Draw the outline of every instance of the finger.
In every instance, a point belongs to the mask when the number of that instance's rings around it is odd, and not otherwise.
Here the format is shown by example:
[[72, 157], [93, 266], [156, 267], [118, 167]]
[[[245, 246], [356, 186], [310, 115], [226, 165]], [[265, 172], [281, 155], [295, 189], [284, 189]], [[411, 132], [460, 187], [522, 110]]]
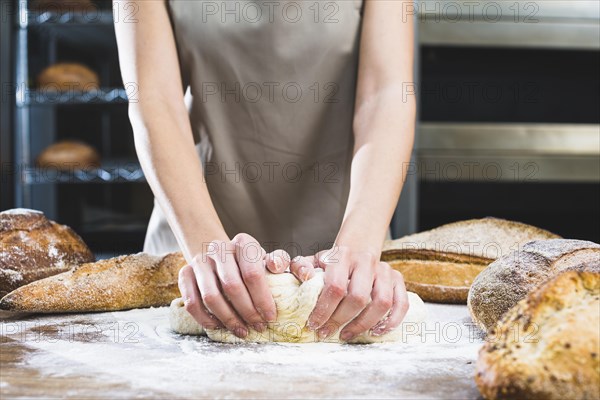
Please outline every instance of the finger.
[[224, 328], [220, 321], [207, 311], [201, 299], [200, 294], [193, 270], [193, 269], [190, 265], [186, 265], [179, 271], [178, 284], [184, 303], [184, 308], [194, 319], [199, 324], [204, 328], [209, 329], [213, 329]]
[[315, 267], [313, 263], [313, 257], [308, 257], [298, 256], [291, 260], [290, 272], [294, 274], [301, 282], [311, 279], [315, 274]]
[[[347, 293], [349, 270], [350, 266], [346, 252], [339, 252], [335, 258], [325, 255], [319, 259], [319, 266], [325, 270], [324, 277], [324, 287], [310, 316], [307, 324], [310, 329], [314, 330], [322, 327], [331, 316], [342, 300]], [[330, 330], [339, 328], [329, 326]]]
[[344, 327], [340, 334], [340, 338], [345, 341], [349, 341], [362, 333], [366, 332], [372, 328], [382, 320], [388, 313], [393, 306], [394, 286], [392, 278], [392, 270], [383, 263], [378, 263], [377, 271], [371, 296], [371, 303], [354, 319]]
[[317, 333], [321, 339], [328, 337], [337, 330], [332, 328], [338, 328], [343, 326], [360, 313], [371, 302], [371, 294], [375, 277], [375, 270], [378, 260], [372, 255], [366, 253], [353, 258], [355, 259], [348, 289], [348, 293], [343, 299], [331, 317]]
[[255, 239], [249, 235], [245, 234], [238, 234], [232, 241], [236, 247], [236, 258], [243, 282], [248, 290], [252, 303], [263, 321], [274, 322], [277, 316], [275, 303], [268, 284], [263, 263], [265, 252]]
[[290, 264], [291, 258], [285, 250], [279, 249], [267, 254], [265, 258], [267, 268], [273, 273], [281, 273], [285, 271], [289, 268]]
[[212, 242], [213, 247], [209, 257], [213, 260], [222, 291], [238, 314], [248, 324], [260, 332], [263, 332], [266, 328], [266, 323], [255, 308], [247, 289], [242, 279], [239, 267], [235, 259], [235, 247], [231, 242], [217, 241]]
[[408, 296], [406, 290], [403, 278], [400, 272], [392, 269], [392, 275], [394, 283], [394, 289], [393, 304], [388, 317], [387, 317], [379, 323], [373, 328], [372, 333], [375, 336], [380, 336], [389, 332], [398, 327], [404, 318], [409, 308]]
[[200, 290], [200, 295], [203, 302], [208, 311], [212, 313], [226, 328], [237, 336], [243, 338], [247, 336], [248, 330], [246, 326], [225, 299], [221, 292], [219, 284], [211, 265], [207, 263], [193, 263], [192, 266], [197, 283]]

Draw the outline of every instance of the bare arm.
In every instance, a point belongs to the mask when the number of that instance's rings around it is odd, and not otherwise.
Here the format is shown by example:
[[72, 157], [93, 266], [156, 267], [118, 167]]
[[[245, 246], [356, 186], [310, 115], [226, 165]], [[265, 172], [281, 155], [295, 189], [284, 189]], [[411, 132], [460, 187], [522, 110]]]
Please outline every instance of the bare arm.
[[413, 147], [416, 103], [414, 95], [406, 92], [413, 89], [413, 30], [412, 15], [407, 15], [406, 7], [413, 2], [393, 0], [367, 0], [365, 14], [367, 18], [362, 32], [356, 106], [354, 125], [355, 146], [351, 172], [351, 189], [341, 230], [336, 242], [341, 245], [346, 245], [372, 252], [378, 256], [401, 191], [406, 169]]
[[229, 240], [219, 220], [203, 178], [202, 166], [194, 147], [192, 130], [184, 101], [182, 83], [174, 39], [165, 3], [161, 1], [118, 1], [114, 5], [121, 8], [134, 6], [137, 11], [134, 16], [136, 22], [117, 21], [115, 25], [118, 42], [120, 65], [124, 83], [136, 83], [138, 96], [134, 101], [130, 102], [129, 113], [134, 133], [136, 151], [147, 179], [158, 202], [163, 210], [187, 260], [191, 261], [194, 256], [203, 252], [202, 245], [216, 239]]
[[202, 167], [194, 146], [192, 130], [185, 104], [175, 40], [164, 0], [115, 0], [114, 5], [122, 10], [136, 10], [133, 23], [117, 19], [115, 26], [123, 82], [138, 85], [138, 98], [130, 102], [129, 115], [133, 127], [136, 150], [146, 177], [190, 265], [181, 269], [179, 286], [186, 303], [186, 308], [200, 324], [208, 328], [224, 326], [240, 336], [245, 336], [247, 332], [246, 324], [260, 328], [263, 323], [275, 319], [275, 306], [266, 281], [264, 263], [274, 272], [282, 265], [272, 257], [265, 258], [264, 252], [259, 258], [250, 260], [239, 257], [239, 247], [257, 244], [254, 238], [246, 234], [239, 234], [230, 241], [219, 219], [204, 181]]
[[351, 170], [351, 187], [343, 221], [333, 249], [317, 254], [314, 260], [301, 259], [292, 261], [292, 269], [297, 275], [310, 276], [305, 267], [299, 275], [299, 269], [311, 264], [325, 269], [325, 287], [309, 320], [309, 326], [318, 331], [320, 337], [325, 338], [347, 323], [341, 333], [342, 340], [348, 340], [369, 329], [375, 334], [384, 334], [400, 324], [408, 308], [406, 292], [402, 276], [387, 264], [379, 261], [383, 241], [399, 197], [413, 145], [416, 104], [414, 95], [407, 95], [407, 90], [413, 90], [413, 23], [408, 11], [413, 1], [385, 0], [366, 0], [361, 39], [359, 69], [354, 125], [355, 146]]

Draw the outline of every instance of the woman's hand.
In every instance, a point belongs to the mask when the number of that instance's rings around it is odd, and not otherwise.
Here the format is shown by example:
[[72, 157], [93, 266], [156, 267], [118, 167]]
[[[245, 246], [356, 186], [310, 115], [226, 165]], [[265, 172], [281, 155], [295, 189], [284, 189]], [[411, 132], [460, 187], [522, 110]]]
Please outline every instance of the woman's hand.
[[379, 260], [382, 245], [399, 198], [413, 148], [416, 99], [406, 88], [413, 86], [414, 36], [413, 18], [407, 18], [406, 10], [413, 4], [408, 1], [366, 1], [363, 13], [355, 112], [353, 122], [354, 146], [350, 177], [350, 190], [342, 223], [335, 242], [338, 246], [311, 257], [302, 257], [292, 261], [292, 269], [300, 280], [311, 275], [314, 266], [325, 269], [325, 286], [309, 319], [309, 327], [316, 329], [321, 338], [325, 338], [350, 321], [341, 331], [341, 338], [346, 341], [369, 329], [375, 335], [383, 335], [398, 326], [404, 317], [408, 308], [407, 294], [401, 274]]
[[266, 280], [265, 267], [274, 273], [284, 272], [290, 265], [290, 257], [284, 250], [277, 250], [268, 254], [253, 237], [247, 234], [238, 234], [230, 241], [212, 241], [207, 247], [206, 251], [194, 257], [192, 263], [182, 268], [179, 274], [179, 287], [187, 310], [200, 325], [208, 329], [226, 328], [242, 339], [248, 335], [248, 325], [259, 332], [265, 331], [267, 322], [276, 321], [276, 307]]
[[387, 263], [379, 261], [379, 257], [368, 251], [353, 251], [350, 247], [334, 246], [333, 248], [318, 253], [312, 257], [295, 257], [291, 264], [291, 271], [301, 280], [306, 280], [314, 275], [314, 268], [323, 268], [325, 285], [309, 318], [308, 327], [316, 331], [321, 341], [327, 338], [345, 325], [340, 334], [341, 340], [348, 341], [360, 334], [370, 330], [372, 335], [379, 336], [391, 331], [399, 325], [406, 314], [409, 305], [403, 277], [399, 272], [392, 269]]

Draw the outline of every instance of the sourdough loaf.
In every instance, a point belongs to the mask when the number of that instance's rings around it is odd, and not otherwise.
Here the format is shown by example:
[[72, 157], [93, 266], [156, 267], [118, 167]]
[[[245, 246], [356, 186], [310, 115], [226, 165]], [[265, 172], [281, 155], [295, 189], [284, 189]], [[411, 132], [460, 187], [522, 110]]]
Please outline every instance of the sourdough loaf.
[[181, 253], [172, 253], [162, 257], [140, 253], [79, 265], [70, 271], [31, 283], [10, 293], [0, 300], [0, 309], [10, 311], [44, 313], [111, 311], [169, 305], [173, 299], [180, 296], [177, 283], [179, 269], [186, 263]]
[[560, 274], [532, 292], [507, 313], [491, 332], [480, 352], [477, 363], [476, 382], [485, 399], [600, 399], [600, 273], [568, 271]]
[[497, 258], [518, 248], [528, 241], [539, 239], [559, 238], [550, 232], [522, 223], [489, 217], [452, 223], [427, 231], [385, 242], [381, 258], [403, 274], [408, 289], [418, 294], [426, 301], [449, 303], [466, 303], [469, 288], [474, 279], [486, 266]]
[[600, 272], [600, 245], [589, 241], [560, 239], [535, 241], [525, 244], [520, 251], [516, 251], [501, 258], [492, 263], [476, 277], [468, 294], [468, 307], [473, 320], [482, 330], [488, 330], [511, 308], [529, 292], [560, 272], [567, 270], [590, 270]]
[[67, 226], [61, 225], [47, 219], [42, 212], [24, 209], [14, 209], [0, 212], [0, 297], [25, 284], [69, 270], [79, 264], [94, 261], [94, 255], [80, 237]]

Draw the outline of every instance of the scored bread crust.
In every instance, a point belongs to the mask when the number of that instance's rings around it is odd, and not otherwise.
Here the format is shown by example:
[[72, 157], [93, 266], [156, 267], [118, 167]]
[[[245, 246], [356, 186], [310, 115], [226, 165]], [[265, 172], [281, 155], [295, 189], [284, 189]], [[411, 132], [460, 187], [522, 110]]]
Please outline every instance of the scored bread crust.
[[553, 240], [533, 241], [525, 244], [522, 249], [500, 258], [483, 270], [475, 279], [469, 291], [467, 304], [473, 321], [484, 331], [489, 329], [510, 309], [529, 292], [560, 272], [567, 270], [591, 270], [600, 272], [600, 245], [589, 241], [565, 239], [551, 239]]
[[0, 297], [25, 284], [69, 270], [79, 264], [94, 261], [94, 255], [81, 238], [70, 228], [47, 219], [42, 212], [25, 209], [15, 209], [0, 212]]
[[446, 224], [431, 230], [418, 233], [393, 240], [389, 240], [384, 243], [382, 255], [382, 260], [387, 261], [397, 259], [423, 259], [441, 261], [488, 264], [497, 258], [513, 251], [519, 246], [531, 240], [553, 239], [561, 237], [548, 231], [523, 223], [490, 217], [479, 219], [473, 219]]
[[[488, 217], [481, 219], [474, 219], [447, 224], [434, 229], [407, 236], [384, 243], [381, 259], [388, 262], [392, 267], [403, 273], [407, 287], [418, 294], [426, 301], [444, 303], [466, 303], [470, 286], [477, 274], [498, 257], [518, 248], [530, 240], [558, 238], [559, 236], [544, 230], [523, 223]], [[419, 266], [417, 274], [414, 270], [415, 265]]]
[[0, 300], [0, 309], [10, 311], [43, 313], [112, 311], [168, 305], [175, 298], [180, 296], [177, 283], [179, 269], [186, 263], [183, 255], [178, 252], [161, 257], [140, 253], [133, 255], [128, 255], [81, 265], [70, 271], [44, 279], [33, 282], [10, 293]]
[[600, 399], [600, 272], [565, 271], [532, 292], [509, 311], [489, 334], [486, 342], [479, 353], [476, 369], [476, 384], [485, 399]]
[[466, 303], [470, 285], [477, 275], [484, 269], [486, 265], [480, 264], [455, 263], [451, 262], [434, 262], [427, 260], [403, 260], [397, 260], [389, 261], [389, 265], [393, 268], [401, 272], [404, 278], [407, 290], [417, 293], [424, 301], [444, 303], [462, 304]]

